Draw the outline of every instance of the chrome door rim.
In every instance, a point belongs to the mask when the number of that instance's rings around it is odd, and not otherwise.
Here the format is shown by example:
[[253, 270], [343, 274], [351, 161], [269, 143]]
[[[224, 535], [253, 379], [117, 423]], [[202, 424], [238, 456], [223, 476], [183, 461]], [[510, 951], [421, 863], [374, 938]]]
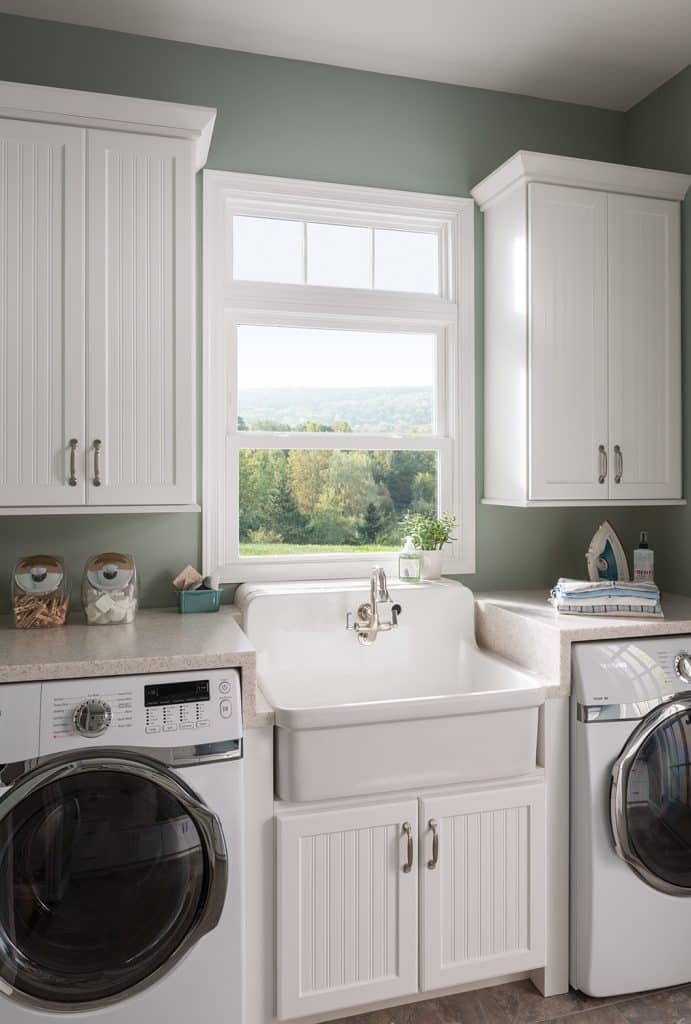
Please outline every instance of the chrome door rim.
[[228, 876], [227, 851], [220, 820], [185, 781], [160, 762], [141, 754], [125, 752], [117, 749], [102, 748], [98, 751], [63, 754], [23, 775], [0, 800], [0, 822], [31, 794], [51, 783], [89, 771], [119, 772], [138, 776], [165, 790], [178, 801], [197, 827], [202, 842], [209, 875], [205, 898], [199, 909], [198, 916], [186, 935], [167, 960], [138, 982], [115, 994], [82, 1002], [54, 1002], [29, 995], [0, 977], [0, 997], [8, 997], [32, 1008], [67, 1013], [76, 1011], [93, 1010], [122, 1001], [144, 990], [170, 971], [203, 936], [215, 928], [219, 921], [225, 904]]
[[691, 697], [678, 696], [650, 712], [632, 733], [612, 768], [610, 790], [610, 820], [616, 854], [631, 867], [640, 878], [657, 891], [674, 896], [691, 897], [691, 887], [678, 886], [662, 878], [648, 867], [639, 856], [631, 839], [626, 811], [626, 794], [631, 768], [643, 747], [655, 731], [665, 723], [682, 716], [691, 713]]

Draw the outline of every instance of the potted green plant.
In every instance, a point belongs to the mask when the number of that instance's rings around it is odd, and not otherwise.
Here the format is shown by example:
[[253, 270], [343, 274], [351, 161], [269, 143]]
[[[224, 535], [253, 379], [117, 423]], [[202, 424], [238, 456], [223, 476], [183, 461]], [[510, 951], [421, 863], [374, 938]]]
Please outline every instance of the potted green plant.
[[423, 552], [422, 576], [426, 579], [438, 579], [441, 575], [444, 546], [453, 540], [452, 533], [456, 525], [456, 516], [444, 512], [438, 516], [430, 513], [414, 512], [407, 512], [404, 517], [401, 524], [404, 536], [411, 536], [416, 547]]

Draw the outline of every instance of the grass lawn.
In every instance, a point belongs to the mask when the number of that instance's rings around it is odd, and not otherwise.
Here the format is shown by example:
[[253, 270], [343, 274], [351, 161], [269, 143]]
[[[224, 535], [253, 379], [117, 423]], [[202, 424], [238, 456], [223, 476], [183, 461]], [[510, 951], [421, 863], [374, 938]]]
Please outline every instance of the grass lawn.
[[239, 543], [240, 557], [279, 556], [302, 554], [354, 553], [373, 553], [392, 552], [399, 549], [398, 545], [387, 546], [377, 545], [336, 545], [269, 543]]

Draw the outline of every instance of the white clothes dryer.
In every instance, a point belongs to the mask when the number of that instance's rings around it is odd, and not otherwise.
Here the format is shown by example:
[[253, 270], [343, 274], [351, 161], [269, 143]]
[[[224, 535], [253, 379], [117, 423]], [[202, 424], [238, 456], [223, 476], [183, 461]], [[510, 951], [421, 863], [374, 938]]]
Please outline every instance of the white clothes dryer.
[[571, 984], [591, 996], [608, 996], [691, 982], [691, 725], [691, 636], [661, 637], [576, 644], [573, 656], [573, 687], [571, 709]]
[[4, 1024], [183, 1024], [200, 1020], [243, 1022], [242, 721], [238, 672], [213, 670], [200, 672], [0, 685], [0, 1020]]

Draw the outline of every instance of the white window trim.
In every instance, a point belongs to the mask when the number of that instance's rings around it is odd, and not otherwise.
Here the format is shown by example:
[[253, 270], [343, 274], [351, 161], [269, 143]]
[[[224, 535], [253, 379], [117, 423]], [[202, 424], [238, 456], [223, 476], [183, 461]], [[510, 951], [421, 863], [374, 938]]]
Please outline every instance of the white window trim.
[[[447, 365], [444, 436], [436, 444], [452, 473], [442, 472], [442, 506], [458, 515], [458, 541], [446, 547], [443, 572], [459, 574], [475, 572], [475, 533], [474, 206], [472, 199], [286, 179], [221, 171], [204, 171], [203, 318], [203, 572], [216, 574], [222, 582], [348, 578], [366, 576], [375, 560], [393, 573], [398, 567], [395, 553], [293, 556], [232, 559], [229, 528], [234, 516], [237, 487], [227, 441], [233, 414], [230, 383], [234, 369], [229, 358], [228, 317], [233, 322], [275, 322], [276, 316], [316, 326], [355, 327], [364, 320], [370, 329], [412, 330], [435, 325], [445, 354], [456, 365]], [[281, 285], [231, 281], [228, 271], [227, 228], [229, 207], [235, 213], [267, 212], [273, 202], [281, 216], [286, 216], [285, 203], [295, 206], [297, 216], [323, 217], [334, 223], [334, 207], [348, 224], [361, 220], [400, 227], [403, 220], [419, 228], [442, 229], [441, 296], [304, 285]], [[357, 444], [343, 434], [343, 448], [389, 448], [397, 442], [393, 435], [360, 435]], [[300, 434], [285, 435], [286, 447], [300, 446]], [[400, 448], [418, 447], [402, 434]], [[319, 433], [308, 437], [311, 448], [320, 445]], [[253, 442], [261, 443], [261, 435], [253, 434]], [[268, 300], [273, 313], [266, 314]]]

